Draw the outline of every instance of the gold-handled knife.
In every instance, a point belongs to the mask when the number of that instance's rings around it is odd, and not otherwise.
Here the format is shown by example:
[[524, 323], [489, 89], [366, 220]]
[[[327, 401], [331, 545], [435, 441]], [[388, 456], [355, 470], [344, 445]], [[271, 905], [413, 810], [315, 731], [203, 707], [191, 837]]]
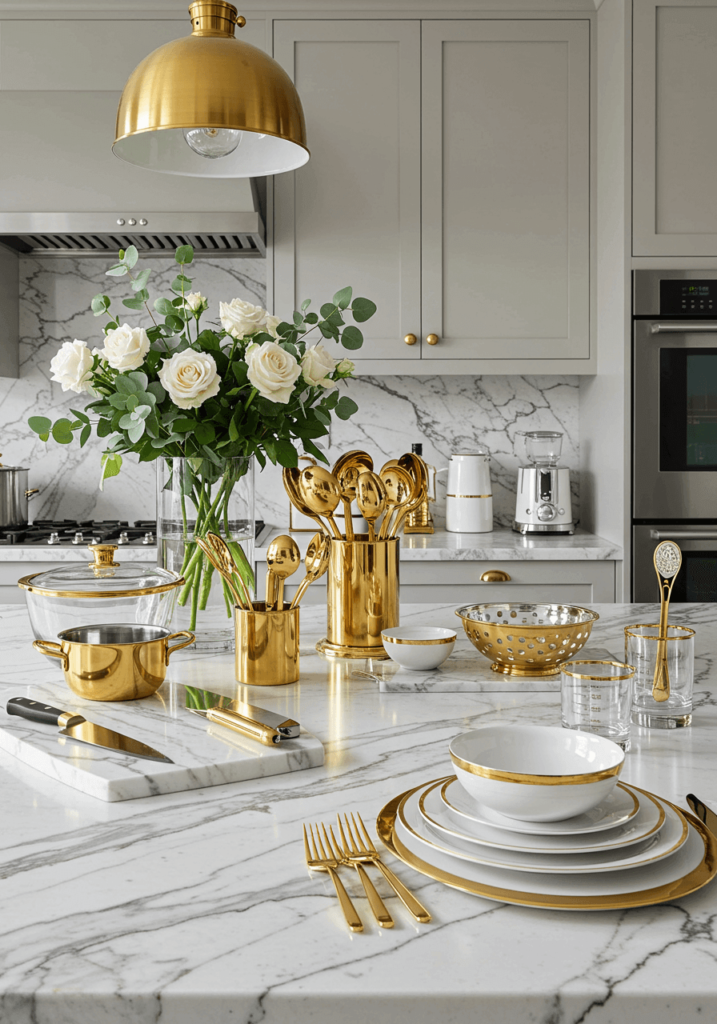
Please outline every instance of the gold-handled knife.
[[717, 814], [708, 807], [693, 794], [688, 794], [685, 799], [694, 813], [706, 826], [713, 835], [717, 837]]
[[210, 721], [225, 726], [245, 736], [268, 746], [275, 745], [286, 739], [297, 738], [300, 734], [299, 724], [283, 715], [200, 688], [185, 686], [185, 709]]
[[7, 714], [23, 717], [28, 720], [59, 727], [60, 734], [80, 742], [112, 751], [142, 758], [174, 764], [170, 759], [150, 746], [118, 732], [88, 721], [80, 714], [53, 707], [42, 702], [26, 698], [11, 698], [6, 705]]

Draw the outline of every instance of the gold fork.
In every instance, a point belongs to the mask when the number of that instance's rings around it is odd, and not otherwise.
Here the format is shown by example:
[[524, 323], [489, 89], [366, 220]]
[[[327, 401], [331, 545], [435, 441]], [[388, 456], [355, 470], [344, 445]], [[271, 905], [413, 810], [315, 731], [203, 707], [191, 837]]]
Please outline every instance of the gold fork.
[[350, 844], [346, 838], [341, 821], [339, 816], [338, 823], [341, 836], [341, 845], [337, 841], [330, 825], [329, 830], [334, 852], [344, 864], [355, 867], [363, 886], [367, 898], [374, 915], [380, 926], [386, 928], [394, 927], [393, 919], [365, 870], [357, 849], [352, 840]]
[[[327, 872], [332, 880], [344, 915], [351, 931], [358, 932], [363, 931], [363, 925], [357, 912], [337, 873], [337, 869], [340, 863], [340, 859], [328, 855], [322, 843], [318, 823], [316, 827], [316, 840], [313, 825], [309, 824], [309, 831], [312, 840], [310, 847], [306, 826], [303, 826], [305, 854], [307, 865], [311, 870]], [[325, 826], [322, 825], [328, 849], [331, 849], [330, 843]]]
[[[361, 817], [357, 812], [356, 818], [352, 812], [353, 830], [347, 813], [343, 815], [347, 835], [350, 840], [350, 851], [347, 855], [347, 859], [353, 863], [368, 862], [378, 867], [399, 898], [407, 909], [419, 922], [428, 923], [431, 919], [431, 915], [418, 900], [397, 877], [381, 860]], [[341, 817], [337, 815], [342, 837], [344, 833], [341, 821]]]

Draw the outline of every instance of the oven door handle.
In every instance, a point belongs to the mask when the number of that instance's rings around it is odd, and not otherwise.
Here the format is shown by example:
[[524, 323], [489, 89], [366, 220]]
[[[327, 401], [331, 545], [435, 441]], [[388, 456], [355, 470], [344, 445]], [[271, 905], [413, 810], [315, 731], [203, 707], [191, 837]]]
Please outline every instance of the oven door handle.
[[717, 540], [717, 531], [666, 531], [650, 530], [650, 536], [651, 540], [659, 541], [666, 540]]
[[717, 333], [717, 323], [708, 323], [696, 321], [681, 321], [661, 323], [657, 322], [650, 324], [650, 330], [651, 334], [669, 333]]

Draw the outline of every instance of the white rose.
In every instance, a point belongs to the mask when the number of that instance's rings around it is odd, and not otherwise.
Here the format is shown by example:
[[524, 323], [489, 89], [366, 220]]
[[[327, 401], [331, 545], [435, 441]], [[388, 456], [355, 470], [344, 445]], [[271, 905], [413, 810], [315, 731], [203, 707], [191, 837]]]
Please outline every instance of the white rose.
[[177, 406], [184, 409], [199, 407], [204, 401], [216, 395], [219, 391], [221, 379], [217, 371], [215, 360], [210, 354], [187, 349], [176, 353], [169, 360], [164, 360], [158, 375], [163, 386]]
[[355, 364], [352, 360], [345, 358], [339, 362], [336, 368], [337, 372], [344, 376], [348, 376], [354, 373], [356, 368]]
[[81, 393], [89, 391], [91, 386], [90, 372], [93, 366], [94, 360], [92, 354], [84, 341], [76, 340], [65, 342], [49, 364], [52, 375], [51, 380], [61, 383], [63, 392], [70, 390], [76, 393]]
[[247, 347], [246, 356], [249, 381], [263, 397], [280, 404], [288, 404], [292, 395], [297, 378], [301, 375], [301, 367], [293, 355], [281, 348], [276, 342], [267, 341], [259, 345], [255, 343]]
[[334, 381], [327, 377], [335, 370], [336, 362], [320, 342], [307, 350], [301, 362], [302, 372], [304, 378], [309, 384], [326, 388], [331, 388], [336, 386]]
[[220, 303], [220, 320], [225, 331], [235, 338], [240, 339], [251, 336], [266, 329], [267, 312], [263, 308], [240, 299], [236, 298], [229, 303]]
[[278, 325], [281, 321], [280, 318], [268, 313], [267, 312], [265, 323], [265, 331], [270, 334], [275, 338], [278, 337], [278, 333], [277, 329]]
[[207, 300], [200, 292], [192, 292], [185, 296], [185, 306], [194, 312], [200, 311], [201, 309], [206, 308]]
[[141, 366], [150, 348], [150, 343], [146, 330], [142, 328], [133, 328], [126, 323], [119, 327], [108, 332], [105, 338], [103, 350], [94, 350], [115, 369], [123, 372], [137, 369]]

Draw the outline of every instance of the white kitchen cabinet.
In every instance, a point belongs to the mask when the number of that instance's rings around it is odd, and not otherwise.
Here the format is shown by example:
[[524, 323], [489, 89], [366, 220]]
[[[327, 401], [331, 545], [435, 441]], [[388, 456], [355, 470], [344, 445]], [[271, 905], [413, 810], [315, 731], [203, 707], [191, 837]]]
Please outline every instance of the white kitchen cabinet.
[[[316, 20], [274, 22], [274, 55], [294, 78], [305, 109], [312, 160], [296, 173], [275, 179], [274, 276], [276, 310], [285, 309], [349, 283], [376, 301], [379, 313], [365, 325], [365, 347], [357, 354], [360, 373], [595, 372], [591, 339], [590, 138], [590, 23], [588, 19], [405, 21]], [[416, 344], [405, 344], [405, 335], [415, 335]]]
[[[111, 153], [118, 102], [125, 82], [136, 65], [153, 50], [168, 41], [189, 35], [191, 27], [188, 17], [160, 20], [0, 20], [0, 119], [4, 140], [0, 152], [1, 210], [39, 212], [113, 211], [138, 218], [150, 211], [228, 211], [252, 208], [249, 181], [230, 179], [207, 179], [161, 174], [131, 165]], [[265, 49], [266, 19], [249, 20], [241, 38]]]
[[645, 256], [717, 256], [717, 194], [714, 187], [714, 169], [717, 157], [717, 4], [714, 0], [633, 0], [633, 254]]

